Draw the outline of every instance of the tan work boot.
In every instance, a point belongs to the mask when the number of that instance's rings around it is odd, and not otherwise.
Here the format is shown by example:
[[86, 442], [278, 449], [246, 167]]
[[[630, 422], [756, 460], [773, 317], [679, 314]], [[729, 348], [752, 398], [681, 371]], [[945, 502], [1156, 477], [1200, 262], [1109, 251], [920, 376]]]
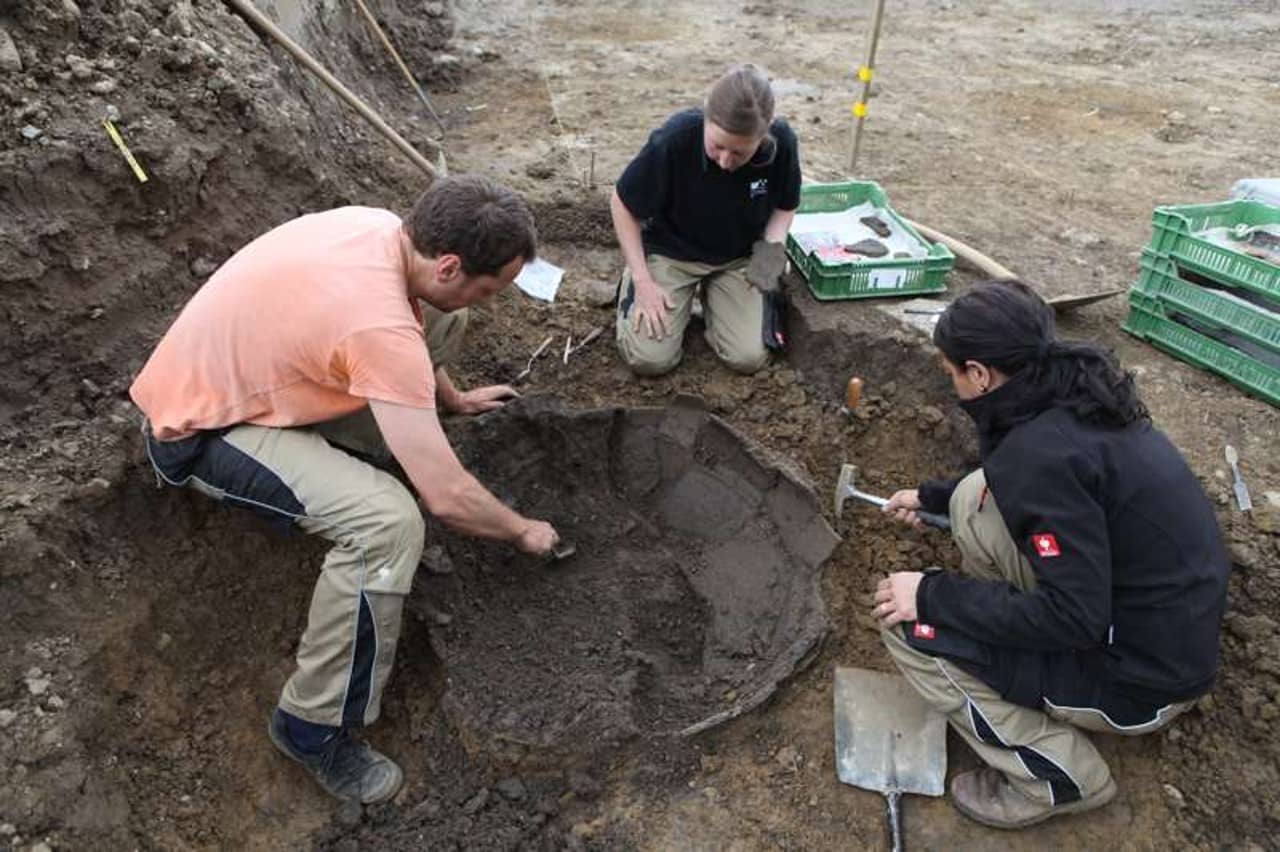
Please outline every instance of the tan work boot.
[[1029, 799], [1012, 787], [1003, 772], [990, 766], [956, 775], [951, 784], [951, 794], [954, 805], [961, 813], [982, 824], [999, 829], [1015, 829], [1030, 826], [1058, 816], [1091, 810], [1107, 804], [1116, 794], [1116, 785], [1109, 777], [1104, 787], [1092, 795], [1073, 802], [1054, 806]]

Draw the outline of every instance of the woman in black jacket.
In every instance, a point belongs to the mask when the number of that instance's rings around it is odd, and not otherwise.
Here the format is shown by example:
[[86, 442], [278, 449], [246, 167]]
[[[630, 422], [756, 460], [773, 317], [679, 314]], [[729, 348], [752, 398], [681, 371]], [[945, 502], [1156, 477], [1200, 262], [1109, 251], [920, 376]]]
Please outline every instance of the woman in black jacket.
[[961, 572], [898, 572], [879, 582], [874, 607], [887, 648], [908, 680], [941, 712], [990, 766], [955, 777], [950, 788], [958, 810], [979, 821], [1000, 828], [1024, 827], [1058, 815], [1102, 806], [1116, 793], [1109, 770], [1082, 729], [1134, 735], [1158, 730], [1194, 703], [1213, 683], [1229, 565], [1211, 507], [1190, 469], [1163, 433], [1153, 427], [1131, 379], [1108, 354], [1092, 345], [1056, 340], [1052, 309], [1021, 282], [999, 282], [977, 286], [956, 299], [941, 316], [933, 337], [957, 394], [978, 428], [983, 466], [960, 480], [931, 482], [894, 494], [886, 508], [911, 523], [917, 510], [949, 513], [962, 558]]

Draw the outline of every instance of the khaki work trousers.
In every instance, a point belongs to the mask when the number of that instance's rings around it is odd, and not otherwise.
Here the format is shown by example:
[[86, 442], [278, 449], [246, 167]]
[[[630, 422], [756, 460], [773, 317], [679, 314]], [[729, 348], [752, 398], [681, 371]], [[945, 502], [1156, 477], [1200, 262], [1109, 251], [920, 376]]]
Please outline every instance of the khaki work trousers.
[[[161, 456], [176, 450], [154, 442], [148, 446], [157, 469], [171, 484], [186, 485], [230, 504], [243, 506], [328, 539], [333, 545], [324, 560], [311, 600], [307, 625], [299, 643], [295, 670], [283, 687], [278, 706], [305, 721], [332, 726], [372, 724], [379, 716], [381, 695], [390, 673], [401, 628], [402, 609], [424, 547], [424, 520], [417, 499], [393, 476], [356, 457], [347, 450], [378, 460], [390, 457], [368, 406], [353, 415], [308, 427], [277, 428], [240, 424], [204, 441], [202, 455], [182, 482], [165, 475]], [[466, 311], [444, 314], [424, 305], [424, 326], [434, 367], [444, 367], [460, 353], [467, 322]]]
[[633, 283], [629, 269], [623, 275], [617, 308], [616, 339], [620, 354], [635, 374], [652, 376], [660, 375], [673, 369], [682, 361], [683, 337], [691, 317], [693, 302], [700, 284], [703, 290], [705, 338], [720, 360], [737, 372], [748, 374], [758, 371], [768, 362], [768, 351], [763, 344], [764, 300], [762, 293], [745, 278], [748, 257], [717, 265], [675, 260], [651, 253], [646, 259], [649, 273], [674, 305], [667, 315], [667, 333], [662, 339], [655, 339], [635, 328]]
[[[1046, 699], [1044, 712], [1007, 701], [989, 685], [946, 659], [924, 653], [908, 645], [899, 627], [881, 631], [883, 642], [903, 675], [935, 709], [947, 716], [949, 723], [986, 763], [1002, 771], [1017, 790], [1037, 803], [1066, 804], [1063, 791], [1084, 799], [1103, 789], [1110, 777], [1110, 770], [1084, 731], [1137, 735], [1159, 730], [1195, 702], [1184, 702], [1161, 708], [1149, 723], [1121, 728], [1112, 724], [1105, 714], [1096, 709], [1056, 707]], [[953, 536], [962, 554], [961, 572], [984, 579], [1006, 581], [1027, 592], [1035, 588], [1035, 576], [1028, 561], [1017, 548], [987, 488], [985, 475], [980, 468], [963, 479], [952, 495], [949, 508]]]

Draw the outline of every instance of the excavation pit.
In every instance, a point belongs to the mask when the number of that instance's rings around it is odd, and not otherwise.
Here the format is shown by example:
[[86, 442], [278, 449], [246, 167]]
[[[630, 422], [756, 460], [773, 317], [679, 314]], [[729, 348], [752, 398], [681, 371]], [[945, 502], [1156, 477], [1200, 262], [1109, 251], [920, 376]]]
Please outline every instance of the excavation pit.
[[815, 491], [719, 419], [695, 407], [569, 412], [553, 405], [520, 404], [465, 425], [450, 435], [464, 464], [492, 490], [528, 516], [549, 519], [577, 553], [561, 561], [540, 561], [502, 546], [429, 531], [428, 568], [409, 606], [430, 623], [431, 644], [446, 666], [445, 710], [467, 739], [483, 746], [574, 753], [641, 737], [689, 735], [715, 726], [759, 705], [810, 659], [827, 627], [819, 571], [838, 540], [823, 518]]

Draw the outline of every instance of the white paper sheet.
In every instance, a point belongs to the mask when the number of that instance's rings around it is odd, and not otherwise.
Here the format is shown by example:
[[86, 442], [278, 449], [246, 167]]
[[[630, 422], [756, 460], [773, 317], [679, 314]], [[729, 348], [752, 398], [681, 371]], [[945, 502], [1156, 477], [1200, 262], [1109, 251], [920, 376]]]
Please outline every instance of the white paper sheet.
[[539, 257], [530, 263], [526, 263], [515, 279], [516, 285], [524, 292], [532, 297], [549, 302], [553, 302], [563, 277], [564, 270], [550, 263]]
[[[883, 259], [892, 259], [895, 253], [904, 252], [914, 259], [928, 257], [928, 247], [903, 230], [885, 211], [869, 202], [839, 212], [798, 214], [794, 219], [790, 231], [791, 235], [808, 250], [827, 244], [852, 244], [868, 238], [875, 238], [887, 247], [888, 253]], [[882, 239], [869, 227], [861, 223], [860, 219], [867, 216], [877, 216], [890, 228], [890, 234]]]

